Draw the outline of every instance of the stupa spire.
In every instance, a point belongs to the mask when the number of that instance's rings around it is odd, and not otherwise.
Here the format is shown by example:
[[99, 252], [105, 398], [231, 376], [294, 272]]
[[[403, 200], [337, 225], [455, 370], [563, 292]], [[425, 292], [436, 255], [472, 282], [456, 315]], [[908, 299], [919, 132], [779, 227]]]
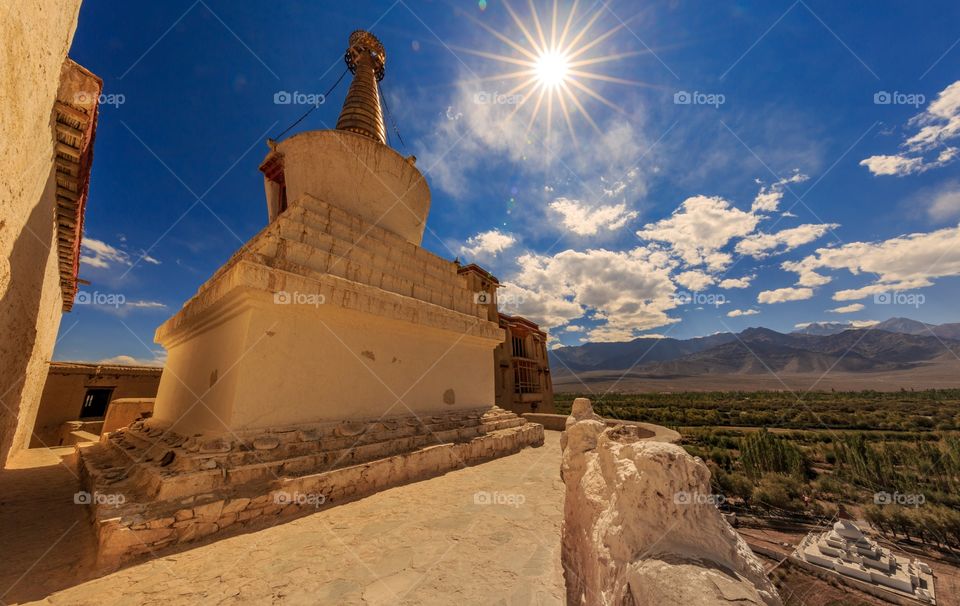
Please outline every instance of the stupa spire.
[[377, 83], [383, 79], [386, 56], [382, 43], [372, 34], [363, 30], [357, 30], [350, 35], [348, 48], [345, 54], [345, 62], [354, 76], [342, 108], [337, 124], [335, 129], [353, 132], [364, 136], [386, 145], [386, 131]]

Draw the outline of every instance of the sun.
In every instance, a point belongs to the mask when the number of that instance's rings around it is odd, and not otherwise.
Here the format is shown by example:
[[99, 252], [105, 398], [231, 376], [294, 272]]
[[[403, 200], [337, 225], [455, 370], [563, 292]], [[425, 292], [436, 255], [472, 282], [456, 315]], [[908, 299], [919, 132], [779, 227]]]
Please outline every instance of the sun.
[[530, 112], [525, 132], [529, 133], [538, 118], [544, 114], [546, 131], [549, 140], [556, 107], [562, 115], [573, 140], [577, 139], [571, 114], [579, 113], [598, 133], [599, 128], [583, 104], [588, 98], [601, 103], [621, 113], [626, 113], [593, 87], [596, 82], [647, 86], [641, 82], [619, 78], [597, 71], [600, 65], [626, 57], [654, 52], [650, 49], [591, 56], [601, 44], [621, 29], [627, 28], [627, 22], [619, 20], [617, 25], [602, 33], [592, 32], [601, 16], [608, 11], [605, 5], [589, 15], [577, 16], [579, 0], [574, 0], [567, 14], [562, 15], [555, 0], [548, 21], [542, 22], [533, 0], [529, 0], [530, 20], [526, 22], [518, 16], [507, 0], [503, 0], [503, 5], [522, 37], [514, 39], [472, 16], [466, 16], [511, 49], [510, 55], [459, 47], [454, 49], [515, 67], [513, 71], [476, 79], [472, 82], [520, 80], [502, 97], [520, 100], [509, 113], [508, 120], [524, 110]]
[[563, 53], [554, 50], [541, 53], [535, 64], [536, 76], [541, 85], [548, 87], [557, 87], [565, 82], [569, 74], [569, 66], [567, 58]]

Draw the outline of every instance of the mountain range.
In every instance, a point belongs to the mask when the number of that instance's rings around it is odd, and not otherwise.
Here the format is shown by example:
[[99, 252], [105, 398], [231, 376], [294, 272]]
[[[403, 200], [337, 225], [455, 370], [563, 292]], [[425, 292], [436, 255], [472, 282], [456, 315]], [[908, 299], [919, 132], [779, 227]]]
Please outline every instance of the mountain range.
[[595, 371], [632, 370], [630, 374], [654, 377], [677, 377], [721, 374], [863, 372], [907, 370], [924, 364], [957, 360], [960, 355], [960, 323], [932, 325], [905, 318], [892, 318], [870, 326], [858, 327], [842, 323], [814, 323], [788, 334], [764, 328], [749, 328], [739, 333], [723, 333], [683, 340], [670, 338], [639, 338], [628, 342], [592, 343], [550, 350], [552, 372], [558, 375]]
[[866, 326], [849, 322], [815, 322], [804, 325], [792, 334], [825, 335], [837, 334], [846, 330], [870, 328], [874, 330], [881, 330], [889, 332], [916, 335], [931, 335], [946, 339], [960, 339], [960, 323], [951, 323], [938, 325], [925, 323], [907, 318], [895, 317], [882, 322]]

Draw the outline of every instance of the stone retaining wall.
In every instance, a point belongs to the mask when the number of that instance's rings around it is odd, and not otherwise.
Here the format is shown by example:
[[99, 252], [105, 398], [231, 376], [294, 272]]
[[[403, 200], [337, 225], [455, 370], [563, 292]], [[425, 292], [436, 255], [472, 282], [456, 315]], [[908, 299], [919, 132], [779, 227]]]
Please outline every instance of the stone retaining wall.
[[[356, 465], [298, 477], [281, 478], [257, 491], [252, 490], [245, 494], [219, 498], [212, 494], [199, 495], [181, 500], [182, 508], [175, 511], [146, 508], [142, 513], [130, 516], [118, 516], [109, 501], [110, 495], [94, 496], [91, 511], [98, 539], [98, 565], [109, 568], [148, 554], [154, 555], [182, 544], [211, 537], [222, 538], [231, 534], [273, 525], [282, 520], [312, 513], [391, 487], [440, 475], [446, 472], [517, 452], [527, 446], [543, 445], [543, 426], [527, 423], [516, 427], [496, 430], [466, 442], [441, 444]], [[80, 469], [84, 485], [92, 485], [81, 456]]]
[[[640, 439], [653, 441], [674, 443], [680, 440], [680, 433], [662, 426], [649, 423], [625, 420], [611, 419], [603, 419], [607, 426], [624, 425], [638, 428]], [[520, 415], [528, 421], [543, 425], [546, 430], [564, 431], [568, 417], [560, 414], [532, 413], [524, 413]]]

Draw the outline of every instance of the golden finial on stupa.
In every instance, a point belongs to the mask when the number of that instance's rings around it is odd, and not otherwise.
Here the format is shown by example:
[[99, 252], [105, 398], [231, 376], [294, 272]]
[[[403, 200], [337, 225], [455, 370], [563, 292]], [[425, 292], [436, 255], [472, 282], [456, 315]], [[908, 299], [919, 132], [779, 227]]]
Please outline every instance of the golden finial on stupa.
[[337, 124], [335, 129], [353, 132], [365, 136], [386, 145], [386, 129], [381, 108], [378, 83], [385, 75], [385, 50], [381, 42], [372, 34], [363, 30], [357, 30], [352, 33], [349, 39], [349, 46], [345, 54], [345, 62], [354, 76], [342, 108]]

